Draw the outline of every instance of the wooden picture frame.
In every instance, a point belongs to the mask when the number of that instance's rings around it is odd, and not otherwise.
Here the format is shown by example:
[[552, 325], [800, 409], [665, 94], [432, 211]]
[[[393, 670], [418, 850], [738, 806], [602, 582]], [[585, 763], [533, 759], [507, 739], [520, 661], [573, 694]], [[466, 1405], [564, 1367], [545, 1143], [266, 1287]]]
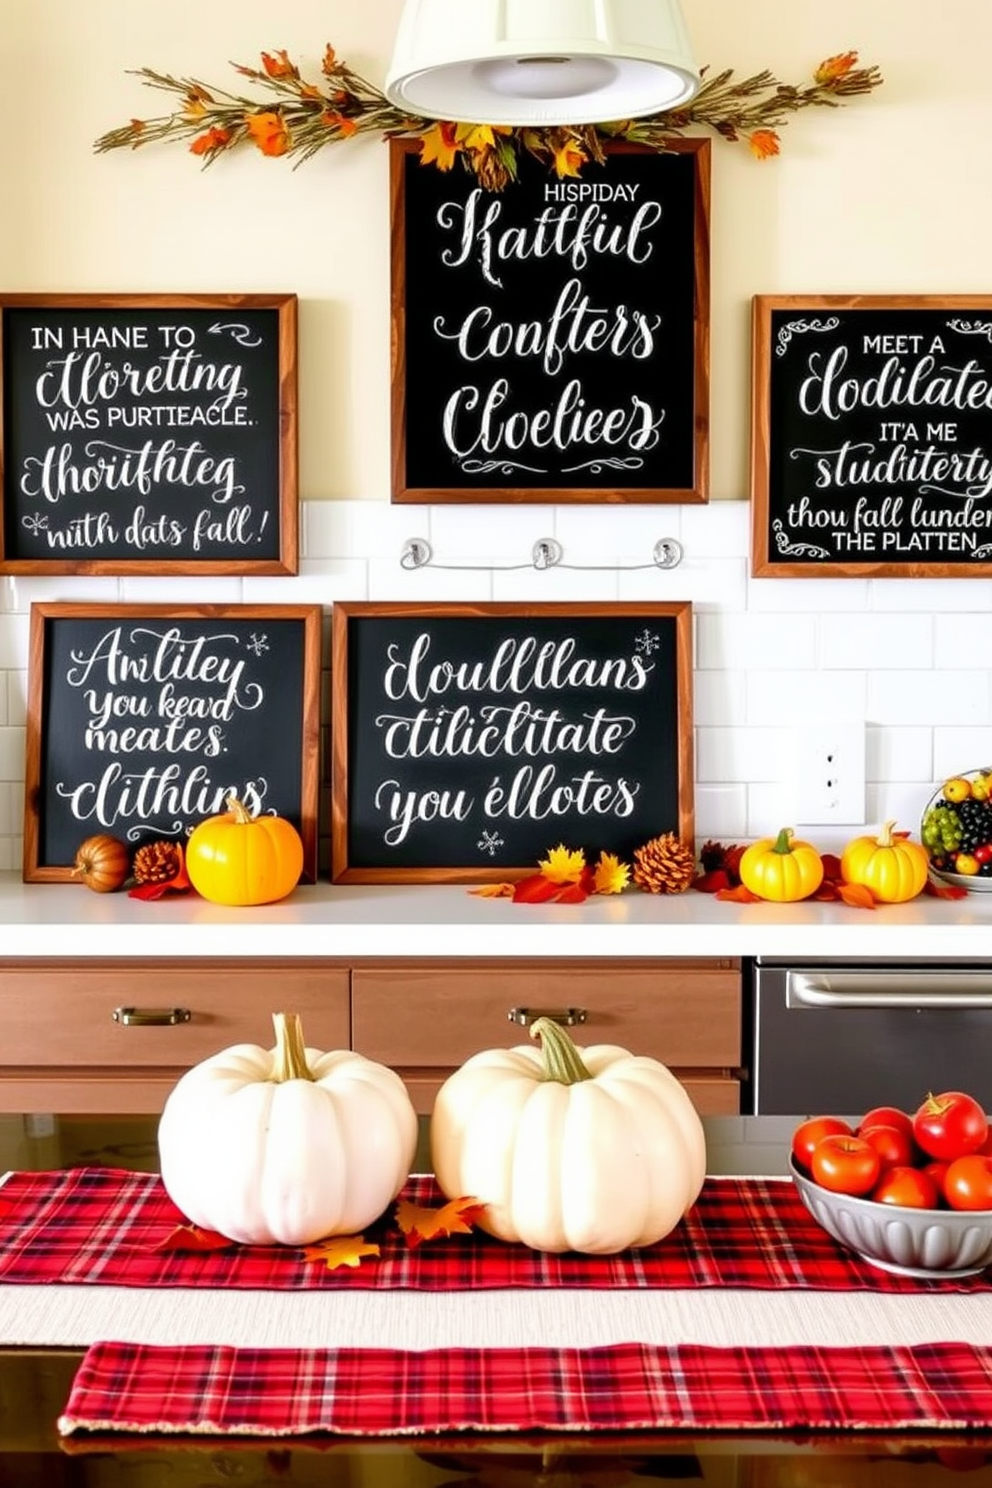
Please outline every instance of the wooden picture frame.
[[70, 882], [76, 848], [88, 836], [108, 832], [133, 848], [155, 839], [181, 840], [200, 819], [224, 812], [231, 790], [254, 811], [284, 815], [298, 828], [304, 845], [303, 880], [317, 879], [317, 857], [322, 609], [316, 605], [210, 605], [38, 603], [31, 606], [25, 784], [23, 877], [26, 882]]
[[694, 840], [690, 603], [365, 603], [337, 603], [332, 610], [331, 779], [332, 880], [357, 883], [492, 882], [522, 877], [557, 843], [584, 850], [592, 863], [604, 849], [628, 861], [634, 849], [662, 832], [673, 831], [686, 843]]
[[19, 294], [0, 294], [0, 574], [289, 575], [298, 571], [298, 441], [297, 300], [293, 294]]
[[988, 578], [992, 573], [992, 296], [931, 295], [757, 295], [752, 304], [751, 489], [752, 513], [751, 570], [755, 577], [822, 578]]
[[518, 177], [499, 192], [487, 192], [471, 172], [443, 172], [421, 165], [417, 140], [390, 140], [391, 222], [391, 486], [393, 503], [706, 502], [709, 482], [710, 141], [694, 138], [673, 140], [664, 152], [619, 143], [606, 146], [605, 163], [587, 162], [579, 180], [561, 180], [526, 152], [521, 152]]

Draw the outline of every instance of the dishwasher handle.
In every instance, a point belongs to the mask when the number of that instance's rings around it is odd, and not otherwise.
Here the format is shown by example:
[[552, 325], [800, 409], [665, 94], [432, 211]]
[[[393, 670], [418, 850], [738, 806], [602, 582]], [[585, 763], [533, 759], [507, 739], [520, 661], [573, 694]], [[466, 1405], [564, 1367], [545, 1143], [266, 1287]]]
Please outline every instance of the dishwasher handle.
[[786, 974], [786, 1007], [792, 1009], [819, 1010], [909, 1008], [972, 1009], [992, 1009], [992, 975], [984, 972], [954, 971], [943, 973], [935, 971], [824, 971], [804, 972], [789, 970]]

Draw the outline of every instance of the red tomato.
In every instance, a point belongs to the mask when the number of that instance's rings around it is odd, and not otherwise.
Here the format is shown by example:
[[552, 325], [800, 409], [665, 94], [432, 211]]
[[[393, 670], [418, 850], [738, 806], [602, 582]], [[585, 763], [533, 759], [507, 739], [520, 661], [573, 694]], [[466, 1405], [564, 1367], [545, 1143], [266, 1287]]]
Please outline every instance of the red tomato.
[[912, 1117], [904, 1111], [893, 1106], [880, 1106], [869, 1110], [861, 1120], [857, 1128], [857, 1133], [862, 1136], [869, 1128], [877, 1126], [891, 1126], [903, 1131], [911, 1138], [913, 1134], [913, 1124]]
[[872, 1145], [879, 1154], [883, 1170], [895, 1166], [912, 1166], [914, 1162], [915, 1146], [911, 1133], [894, 1126], [878, 1124], [867, 1128], [860, 1127], [858, 1135]]
[[822, 1137], [813, 1150], [811, 1161], [812, 1176], [823, 1188], [851, 1195], [863, 1195], [869, 1193], [878, 1180], [882, 1164], [878, 1152], [866, 1139], [850, 1134], [831, 1134]]
[[946, 1161], [934, 1159], [922, 1165], [921, 1171], [930, 1175], [936, 1186], [939, 1198], [944, 1199], [944, 1179], [950, 1164]]
[[950, 1163], [944, 1176], [943, 1191], [950, 1208], [962, 1210], [992, 1210], [992, 1156], [977, 1154], [971, 1154], [959, 1158]]
[[792, 1134], [792, 1152], [797, 1161], [809, 1170], [813, 1149], [822, 1137], [829, 1135], [852, 1135], [852, 1129], [848, 1123], [836, 1117], [827, 1116], [811, 1118], [801, 1123]]
[[874, 1201], [901, 1207], [932, 1209], [937, 1207], [940, 1197], [935, 1180], [923, 1170], [907, 1166], [886, 1168], [870, 1196]]
[[986, 1140], [989, 1129], [987, 1117], [980, 1104], [971, 1096], [962, 1092], [953, 1091], [935, 1095], [929, 1095], [916, 1112], [913, 1119], [913, 1134], [918, 1146], [929, 1156], [950, 1160], [975, 1152]]

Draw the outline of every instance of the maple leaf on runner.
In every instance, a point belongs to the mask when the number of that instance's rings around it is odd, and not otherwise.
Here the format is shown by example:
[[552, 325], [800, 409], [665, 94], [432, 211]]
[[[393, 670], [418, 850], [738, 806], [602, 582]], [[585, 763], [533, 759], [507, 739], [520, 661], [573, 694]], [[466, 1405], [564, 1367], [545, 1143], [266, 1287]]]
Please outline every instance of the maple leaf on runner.
[[217, 1232], [202, 1228], [191, 1223], [178, 1225], [161, 1241], [152, 1248], [157, 1252], [170, 1251], [210, 1251], [228, 1248], [237, 1243]]
[[323, 1262], [330, 1271], [346, 1265], [351, 1268], [358, 1268], [365, 1258], [379, 1258], [381, 1248], [377, 1245], [365, 1243], [363, 1234], [355, 1236], [335, 1236], [304, 1249], [304, 1260]]
[[474, 1224], [487, 1206], [472, 1196], [463, 1196], [449, 1201], [442, 1206], [421, 1206], [402, 1199], [396, 1205], [396, 1220], [400, 1230], [406, 1238], [409, 1248], [413, 1249], [422, 1243], [437, 1238], [445, 1238], [455, 1234], [470, 1234]]

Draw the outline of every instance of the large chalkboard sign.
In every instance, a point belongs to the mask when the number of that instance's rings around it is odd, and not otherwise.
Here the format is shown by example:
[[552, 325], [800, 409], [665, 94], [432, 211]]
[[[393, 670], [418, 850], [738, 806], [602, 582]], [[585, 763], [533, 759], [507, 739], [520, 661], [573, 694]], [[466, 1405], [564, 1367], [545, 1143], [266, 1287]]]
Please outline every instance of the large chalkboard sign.
[[304, 840], [304, 878], [316, 877], [321, 608], [317, 606], [212, 606], [36, 604], [31, 608], [23, 877], [29, 882], [69, 879], [77, 847], [88, 836], [105, 832], [136, 846], [153, 839], [181, 840], [198, 821], [224, 811], [228, 794], [235, 793], [254, 814], [275, 813], [292, 820]]
[[689, 842], [693, 836], [690, 604], [335, 604], [332, 617], [332, 877], [338, 882], [487, 881], [533, 872], [539, 859], [559, 843], [585, 849], [591, 861], [603, 850], [625, 857], [657, 833], [673, 831]]
[[291, 295], [19, 295], [0, 296], [0, 573], [290, 574], [297, 572], [298, 526], [296, 299]]
[[988, 577], [992, 572], [992, 296], [757, 296], [753, 310], [752, 481], [752, 572], [762, 577]]
[[392, 495], [394, 502], [491, 502], [564, 501], [705, 502], [708, 491], [709, 313], [709, 141], [675, 141], [668, 152], [612, 146], [603, 164], [587, 163], [578, 179], [562, 179], [524, 152], [516, 179], [499, 192], [486, 191], [471, 172], [422, 165], [414, 140], [392, 141]]

